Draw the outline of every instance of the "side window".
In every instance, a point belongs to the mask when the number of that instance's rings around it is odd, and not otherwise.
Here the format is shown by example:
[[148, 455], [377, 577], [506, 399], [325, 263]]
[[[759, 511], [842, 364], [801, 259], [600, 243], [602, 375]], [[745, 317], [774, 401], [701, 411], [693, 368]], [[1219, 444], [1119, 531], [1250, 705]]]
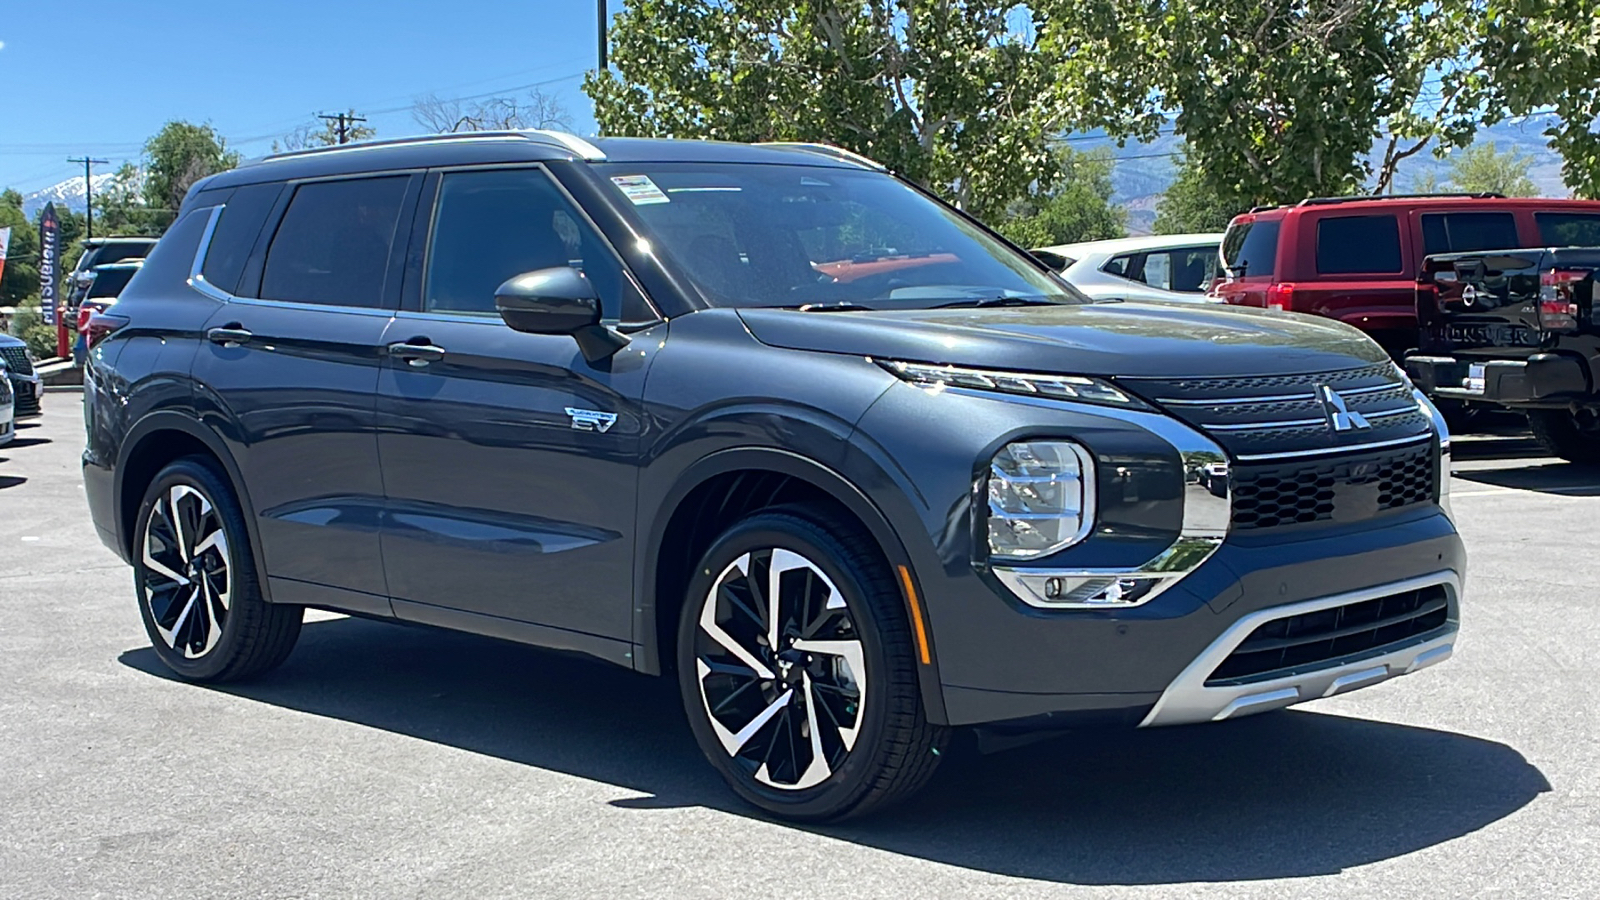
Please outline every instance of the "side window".
[[1180, 292], [1197, 293], [1206, 291], [1217, 271], [1218, 261], [1218, 251], [1214, 248], [1207, 247], [1196, 249], [1181, 249], [1172, 251], [1167, 255], [1169, 259], [1169, 278], [1168, 289]]
[[310, 183], [298, 185], [267, 252], [260, 293], [263, 299], [372, 308], [381, 306], [389, 256], [409, 176], [384, 177]]
[[633, 291], [614, 255], [542, 170], [532, 168], [445, 174], [439, 188], [423, 286], [423, 307], [426, 311], [495, 315], [494, 291], [507, 279], [532, 270], [563, 266], [578, 268], [592, 281], [609, 318], [616, 318], [621, 298]]
[[236, 293], [243, 270], [267, 217], [282, 190], [281, 182], [243, 187], [235, 191], [227, 201], [207, 249], [202, 269], [205, 280], [222, 291]]
[[1171, 255], [1167, 252], [1154, 252], [1146, 255], [1140, 280], [1148, 285], [1163, 289], [1169, 289], [1172, 274]]
[[1424, 254], [1429, 255], [1438, 253], [1517, 248], [1520, 244], [1514, 218], [1512, 213], [1471, 212], [1461, 213], [1424, 214], [1420, 218], [1424, 241]]
[[1398, 219], [1393, 215], [1372, 215], [1322, 218], [1318, 223], [1316, 251], [1317, 269], [1320, 274], [1378, 274], [1399, 273], [1402, 269]]
[[1112, 257], [1102, 267], [1102, 272], [1121, 277], [1129, 277], [1135, 257], [1131, 254]]
[[1554, 213], [1536, 212], [1535, 219], [1540, 235], [1540, 241], [1547, 246], [1600, 246], [1600, 215], [1573, 213]]

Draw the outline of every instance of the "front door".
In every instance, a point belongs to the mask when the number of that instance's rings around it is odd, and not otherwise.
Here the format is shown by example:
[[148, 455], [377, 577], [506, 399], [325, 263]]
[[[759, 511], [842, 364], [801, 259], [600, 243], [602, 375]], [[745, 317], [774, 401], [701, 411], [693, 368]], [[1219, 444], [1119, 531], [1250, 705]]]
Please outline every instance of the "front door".
[[608, 318], [614, 319], [633, 286], [610, 249], [541, 168], [444, 173], [440, 178], [415, 310], [400, 312], [383, 339], [393, 353], [382, 365], [378, 394], [379, 447], [387, 496], [382, 543], [390, 592], [398, 616], [437, 621], [440, 608], [564, 630], [579, 644], [591, 637], [631, 641], [634, 507], [638, 457], [645, 426], [639, 400], [659, 336], [639, 337], [615, 356], [590, 364], [570, 336], [518, 334], [495, 313], [494, 294], [501, 282], [529, 270], [568, 265], [580, 268], [597, 287]]
[[381, 340], [392, 314], [391, 244], [421, 179], [406, 175], [297, 185], [274, 232], [270, 221], [265, 258], [208, 321], [206, 338], [193, 366], [199, 413], [229, 444], [249, 493], [274, 600], [330, 605], [387, 615], [389, 610], [377, 529], [383, 494], [374, 427]]

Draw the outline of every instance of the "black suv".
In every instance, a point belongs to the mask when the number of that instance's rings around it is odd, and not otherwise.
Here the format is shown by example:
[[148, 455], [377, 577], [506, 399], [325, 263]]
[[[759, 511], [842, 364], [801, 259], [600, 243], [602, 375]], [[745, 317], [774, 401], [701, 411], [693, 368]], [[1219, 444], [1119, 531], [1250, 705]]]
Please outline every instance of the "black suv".
[[1431, 407], [1371, 340], [1342, 324], [1255, 310], [1089, 300], [974, 221], [862, 157], [820, 145], [732, 145], [515, 132], [436, 137], [286, 154], [205, 179], [114, 307], [92, 320], [83, 473], [100, 536], [133, 565], [139, 606], [157, 654], [182, 677], [204, 682], [254, 675], [286, 659], [308, 606], [459, 629], [590, 655], [649, 674], [675, 673], [697, 742], [738, 793], [772, 813], [812, 821], [859, 813], [922, 785], [952, 727], [1018, 732], [1094, 722], [1132, 727], [1223, 720], [1374, 684], [1448, 658], [1455, 643], [1465, 554], [1446, 507], [1448, 438]]

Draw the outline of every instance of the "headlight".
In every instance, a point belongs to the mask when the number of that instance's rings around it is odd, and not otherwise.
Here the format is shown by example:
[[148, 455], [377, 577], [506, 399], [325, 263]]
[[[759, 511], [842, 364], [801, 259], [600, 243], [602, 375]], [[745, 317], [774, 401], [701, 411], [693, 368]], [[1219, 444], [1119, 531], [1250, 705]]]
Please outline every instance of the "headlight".
[[993, 457], [987, 479], [988, 509], [987, 531], [991, 557], [1010, 560], [1038, 558], [1070, 546], [1086, 538], [1094, 517], [1093, 460], [1082, 446], [1066, 441], [1031, 440], [1009, 443]]
[[1024, 373], [966, 368], [899, 361], [880, 361], [882, 366], [909, 383], [919, 386], [937, 389], [958, 388], [1140, 409], [1148, 408], [1143, 402], [1101, 379], [1081, 376]]

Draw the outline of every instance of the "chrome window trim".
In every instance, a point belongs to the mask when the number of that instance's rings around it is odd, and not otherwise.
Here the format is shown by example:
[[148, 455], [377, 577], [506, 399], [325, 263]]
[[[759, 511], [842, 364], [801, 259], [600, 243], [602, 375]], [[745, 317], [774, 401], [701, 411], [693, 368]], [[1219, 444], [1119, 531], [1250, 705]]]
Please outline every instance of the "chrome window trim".
[[215, 301], [228, 304], [309, 310], [319, 310], [346, 314], [375, 315], [391, 319], [396, 311], [386, 308], [360, 307], [242, 297], [223, 290], [207, 281], [202, 271], [211, 240], [226, 204], [210, 207], [210, 218], [199, 242], [187, 282], [192, 289]]
[[[1458, 627], [1463, 576], [1451, 569], [1422, 576], [1325, 597], [1257, 610], [1236, 620], [1175, 677], [1138, 727], [1214, 721], [1329, 696], [1413, 672], [1446, 659], [1452, 653]], [[1263, 623], [1442, 584], [1447, 589], [1448, 608], [1445, 632], [1432, 638], [1414, 639], [1351, 660], [1265, 680], [1235, 685], [1205, 686], [1210, 674]]]
[[816, 142], [770, 141], [758, 142], [755, 146], [760, 146], [796, 150], [828, 157], [840, 161], [846, 161], [881, 172], [889, 171], [886, 166], [861, 154], [831, 144]]
[[[1178, 452], [1183, 470], [1183, 509], [1179, 535], [1171, 545], [1141, 566], [1118, 569], [1060, 569], [1019, 566], [990, 566], [995, 576], [1013, 595], [1031, 607], [1052, 610], [1093, 609], [1100, 610], [1134, 608], [1148, 603], [1203, 565], [1223, 544], [1231, 526], [1231, 492], [1228, 488], [1228, 456], [1220, 446], [1196, 430], [1179, 421], [1157, 413], [1034, 397], [971, 392], [974, 396], [1071, 406], [1141, 427], [1161, 438]], [[1073, 578], [1156, 580], [1148, 592], [1133, 602], [1090, 601], [1077, 603], [1053, 602], [1027, 585], [1028, 579]], [[1212, 491], [1217, 478], [1222, 482], [1221, 497]], [[1042, 434], [1035, 439], [1050, 439]]]

